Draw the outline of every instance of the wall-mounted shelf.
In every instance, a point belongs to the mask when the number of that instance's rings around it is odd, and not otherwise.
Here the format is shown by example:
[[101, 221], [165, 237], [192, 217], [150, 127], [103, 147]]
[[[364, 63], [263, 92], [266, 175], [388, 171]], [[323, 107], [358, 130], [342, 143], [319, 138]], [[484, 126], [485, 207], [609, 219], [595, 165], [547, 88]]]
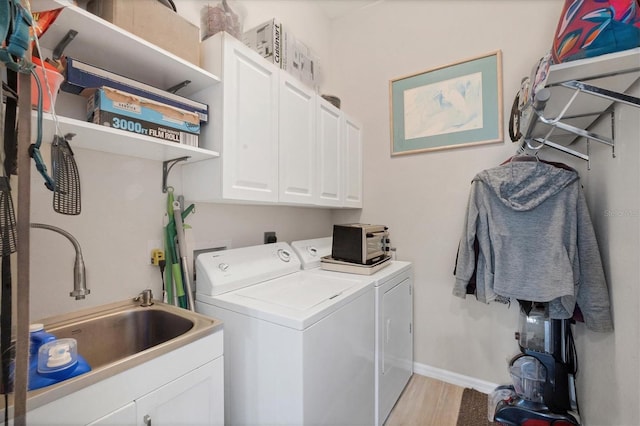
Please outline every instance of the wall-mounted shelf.
[[167, 89], [189, 79], [189, 84], [177, 93], [183, 96], [188, 97], [220, 81], [218, 77], [137, 36], [126, 31], [94, 15], [79, 7], [71, 5], [64, 1], [42, 0], [35, 0], [33, 9], [64, 7], [60, 14], [39, 40], [42, 49], [53, 50], [71, 28], [79, 33], [64, 50], [65, 55], [128, 77], [162, 89]]
[[[32, 0], [32, 10], [37, 11], [64, 8], [54, 22], [39, 39], [40, 47], [47, 54], [54, 49], [70, 30], [76, 30], [77, 34], [64, 50], [65, 55], [162, 89], [166, 89], [187, 80], [191, 82], [177, 93], [187, 97], [219, 83], [220, 79], [209, 72], [180, 58], [175, 55], [92, 14], [66, 0]], [[76, 119], [86, 111], [73, 112], [74, 118], [58, 115], [61, 133], [76, 133], [70, 144], [74, 147], [161, 161], [167, 161], [186, 156], [190, 162], [220, 157], [217, 152], [149, 137], [102, 126]], [[55, 129], [51, 114], [43, 114], [43, 142], [51, 142]], [[31, 139], [35, 139], [37, 117], [34, 112]]]
[[[72, 133], [77, 134], [70, 142], [71, 148], [80, 148], [153, 160], [164, 161], [186, 156], [190, 157], [187, 161], [192, 162], [219, 157], [217, 152], [171, 142], [166, 142], [160, 139], [142, 135], [65, 117], [58, 117], [61, 134]], [[49, 113], [43, 116], [43, 142], [51, 142], [55, 129], [54, 121]], [[33, 111], [32, 120], [32, 139], [36, 137], [37, 114]]]
[[567, 147], [578, 139], [584, 138], [614, 146], [614, 136], [604, 136], [593, 133], [589, 129], [600, 116], [611, 111], [615, 102], [640, 107], [640, 99], [624, 94], [640, 77], [640, 47], [620, 52], [550, 66], [545, 89], [537, 93], [533, 103], [529, 107], [529, 123], [523, 123], [524, 136], [520, 143], [520, 149], [539, 147], [543, 144], [588, 161], [588, 155]]

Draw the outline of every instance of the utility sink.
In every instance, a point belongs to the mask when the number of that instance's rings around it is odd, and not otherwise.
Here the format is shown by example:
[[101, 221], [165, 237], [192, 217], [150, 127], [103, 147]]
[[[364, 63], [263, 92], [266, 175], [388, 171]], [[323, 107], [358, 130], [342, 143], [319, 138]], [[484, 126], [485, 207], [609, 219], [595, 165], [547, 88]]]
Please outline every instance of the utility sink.
[[59, 338], [73, 338], [77, 340], [78, 354], [82, 356], [91, 367], [91, 371], [54, 385], [28, 392], [29, 406], [32, 408], [46, 403], [150, 360], [222, 329], [222, 322], [200, 314], [156, 301], [150, 306], [140, 306], [139, 302], [128, 300], [36, 321], [43, 324], [46, 331]]
[[181, 336], [193, 329], [194, 325], [193, 319], [181, 313], [172, 312], [154, 304], [147, 308], [135, 307], [128, 307], [124, 310], [118, 309], [79, 319], [70, 323], [47, 325], [46, 330], [59, 338], [75, 338], [78, 343], [79, 352], [93, 369], [119, 361]]

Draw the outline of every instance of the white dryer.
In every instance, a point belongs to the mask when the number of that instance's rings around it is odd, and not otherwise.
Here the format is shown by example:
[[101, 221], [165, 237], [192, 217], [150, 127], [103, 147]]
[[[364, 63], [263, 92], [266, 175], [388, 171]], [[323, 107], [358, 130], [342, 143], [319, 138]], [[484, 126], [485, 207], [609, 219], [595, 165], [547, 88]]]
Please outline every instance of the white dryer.
[[375, 400], [374, 416], [376, 426], [383, 425], [413, 373], [413, 270], [411, 262], [392, 261], [385, 267], [371, 275], [359, 275], [325, 270], [321, 270], [321, 257], [331, 255], [332, 237], [322, 238], [292, 242], [291, 246], [301, 259], [303, 269], [314, 272], [323, 277], [341, 279], [345, 277], [367, 281], [373, 279], [375, 287]]
[[300, 270], [300, 261], [287, 243], [265, 245], [200, 254], [196, 261], [197, 278], [196, 311], [223, 320], [225, 356], [225, 424], [282, 425], [340, 424], [369, 425], [374, 423], [374, 282], [351, 277], [325, 277]]

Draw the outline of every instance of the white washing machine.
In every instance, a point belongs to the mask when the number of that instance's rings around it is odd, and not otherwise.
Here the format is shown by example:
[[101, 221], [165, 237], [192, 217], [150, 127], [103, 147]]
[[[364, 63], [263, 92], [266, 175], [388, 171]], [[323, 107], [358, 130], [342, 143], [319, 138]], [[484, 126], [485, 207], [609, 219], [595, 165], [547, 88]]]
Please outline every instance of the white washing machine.
[[301, 270], [301, 262], [287, 243], [265, 245], [200, 254], [196, 261], [197, 278], [196, 311], [222, 320], [224, 329], [225, 367], [225, 424], [280, 425], [304, 425], [329, 424], [370, 425], [374, 423], [374, 282], [351, 277], [324, 277]]
[[323, 270], [319, 266], [321, 257], [331, 254], [332, 237], [292, 242], [291, 246], [301, 259], [303, 269], [328, 278], [359, 278], [365, 281], [374, 280], [375, 290], [375, 396], [374, 421], [377, 426], [383, 425], [413, 373], [413, 327], [412, 323], [413, 301], [413, 270], [411, 262], [394, 261], [379, 271], [367, 276]]

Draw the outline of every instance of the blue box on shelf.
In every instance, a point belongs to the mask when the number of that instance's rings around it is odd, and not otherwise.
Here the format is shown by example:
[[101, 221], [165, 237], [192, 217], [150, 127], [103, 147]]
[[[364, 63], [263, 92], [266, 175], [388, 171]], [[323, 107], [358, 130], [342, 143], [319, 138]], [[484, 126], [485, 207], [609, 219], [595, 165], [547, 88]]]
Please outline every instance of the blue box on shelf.
[[151, 100], [122, 91], [107, 87], [100, 87], [87, 102], [87, 120], [93, 123], [157, 138], [167, 141], [180, 143], [198, 147], [198, 136], [200, 132], [200, 122], [197, 114]]
[[65, 80], [61, 86], [61, 90], [68, 93], [87, 96], [100, 87], [106, 86], [179, 108], [188, 111], [197, 113], [202, 123], [206, 123], [208, 119], [208, 105], [158, 88], [93, 65], [68, 57], [65, 72]]

